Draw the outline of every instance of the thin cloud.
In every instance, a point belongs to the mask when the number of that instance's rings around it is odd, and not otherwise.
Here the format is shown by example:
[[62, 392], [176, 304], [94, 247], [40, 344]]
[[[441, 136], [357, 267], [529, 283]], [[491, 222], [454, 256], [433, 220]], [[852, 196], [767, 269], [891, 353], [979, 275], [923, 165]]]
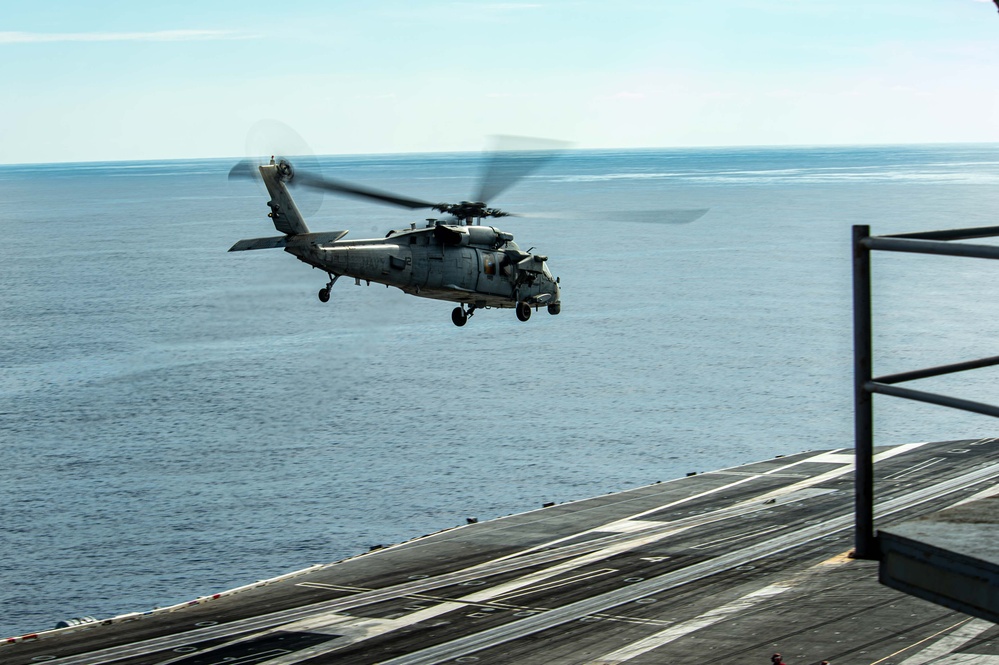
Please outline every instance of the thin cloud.
[[646, 97], [645, 93], [639, 92], [625, 91], [621, 91], [609, 97], [612, 99], [623, 100], [644, 100]]
[[511, 2], [503, 3], [493, 3], [481, 4], [477, 3], [455, 2], [454, 5], [470, 7], [474, 7], [485, 10], [494, 11], [515, 11], [539, 9], [544, 6], [540, 4], [528, 3], [515, 3]]
[[156, 42], [197, 41], [245, 39], [253, 38], [250, 34], [227, 30], [164, 30], [147, 32], [107, 32], [61, 33], [5, 32], [0, 32], [0, 44], [35, 43], [140, 41]]

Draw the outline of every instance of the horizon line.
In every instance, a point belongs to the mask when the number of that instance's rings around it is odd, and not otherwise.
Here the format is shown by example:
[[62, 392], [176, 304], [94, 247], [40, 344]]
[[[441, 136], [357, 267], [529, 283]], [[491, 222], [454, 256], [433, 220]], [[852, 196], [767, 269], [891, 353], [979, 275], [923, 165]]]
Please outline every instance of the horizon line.
[[[920, 142], [868, 143], [826, 143], [770, 144], [709, 145], [673, 146], [616, 147], [568, 148], [561, 151], [568, 152], [587, 152], [610, 151], [619, 152], [660, 150], [664, 151], [758, 149], [861, 148], [893, 147], [944, 146], [978, 146], [999, 145], [999, 141], [924, 141]], [[240, 161], [246, 159], [246, 155], [233, 156], [144, 158], [120, 159], [21, 162], [0, 162], [0, 167], [111, 164], [166, 162], [218, 161], [229, 160]], [[312, 155], [317, 158], [338, 157], [361, 157], [460, 154], [464, 155], [481, 154], [486, 151], [478, 150], [420, 150], [389, 152], [344, 152]]]

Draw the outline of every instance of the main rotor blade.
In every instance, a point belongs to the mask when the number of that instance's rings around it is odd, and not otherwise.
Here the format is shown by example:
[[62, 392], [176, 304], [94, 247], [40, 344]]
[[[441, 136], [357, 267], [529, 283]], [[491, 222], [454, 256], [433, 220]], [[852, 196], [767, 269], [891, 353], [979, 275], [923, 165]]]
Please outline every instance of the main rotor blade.
[[300, 185], [316, 189], [338, 193], [343, 195], [372, 200], [409, 209], [432, 208], [438, 204], [398, 195], [341, 181], [326, 178], [310, 173], [296, 172], [293, 181]]
[[675, 209], [618, 211], [606, 214], [605, 218], [610, 221], [623, 222], [656, 223], [669, 224], [687, 224], [695, 222], [709, 212], [708, 208], [700, 209]]
[[515, 215], [521, 217], [539, 219], [548, 219], [584, 221], [631, 222], [665, 224], [687, 224], [695, 222], [709, 212], [709, 207], [699, 209], [665, 209], [643, 210], [597, 211], [585, 212], [532, 212]]
[[480, 188], [474, 200], [480, 202], [488, 202], [520, 180], [555, 158], [571, 144], [567, 142], [549, 139], [509, 136], [497, 136], [493, 138], [494, 147], [488, 154], [487, 160], [484, 165], [480, 181]]

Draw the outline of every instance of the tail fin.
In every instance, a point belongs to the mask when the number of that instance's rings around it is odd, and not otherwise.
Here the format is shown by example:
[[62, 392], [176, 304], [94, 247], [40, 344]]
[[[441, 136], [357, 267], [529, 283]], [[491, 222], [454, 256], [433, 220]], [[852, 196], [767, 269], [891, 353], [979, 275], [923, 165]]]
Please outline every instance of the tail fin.
[[259, 171], [271, 198], [267, 205], [271, 208], [270, 216], [277, 230], [288, 235], [295, 235], [308, 234], [309, 230], [299, 210], [287, 189], [285, 181], [293, 178], [293, 172], [290, 165], [283, 160], [276, 165], [272, 159], [270, 164], [260, 166]]
[[293, 179], [294, 173], [290, 164], [283, 160], [276, 164], [272, 157], [271, 164], [259, 166], [259, 171], [271, 198], [267, 203], [271, 210], [269, 214], [277, 230], [285, 236], [247, 239], [236, 242], [229, 251], [237, 251], [272, 248], [292, 248], [332, 244], [347, 234], [347, 230], [315, 233], [310, 232], [285, 183]]

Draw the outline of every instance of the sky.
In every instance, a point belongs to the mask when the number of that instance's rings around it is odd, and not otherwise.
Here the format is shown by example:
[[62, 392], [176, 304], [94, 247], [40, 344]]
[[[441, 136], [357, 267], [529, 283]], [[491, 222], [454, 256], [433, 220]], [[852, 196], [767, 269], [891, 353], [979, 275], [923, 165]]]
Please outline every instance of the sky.
[[153, 3], [0, 0], [0, 164], [246, 156], [248, 133], [258, 120], [274, 118], [297, 130], [316, 154], [384, 153], [480, 150], [492, 134], [563, 138], [579, 148], [999, 142], [999, 14], [991, 0], [543, 0], [504, 2], [425, 0], [260, 2], [256, 0]]

